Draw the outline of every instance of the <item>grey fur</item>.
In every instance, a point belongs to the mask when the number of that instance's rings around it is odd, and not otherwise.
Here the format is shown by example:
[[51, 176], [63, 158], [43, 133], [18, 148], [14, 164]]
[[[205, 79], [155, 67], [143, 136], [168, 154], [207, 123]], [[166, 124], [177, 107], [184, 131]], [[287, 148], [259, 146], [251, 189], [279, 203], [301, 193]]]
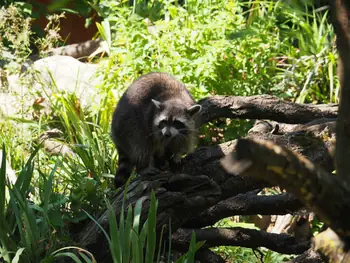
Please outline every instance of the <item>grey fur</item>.
[[112, 137], [119, 154], [118, 167], [115, 179], [115, 187], [123, 185], [130, 175], [132, 167], [136, 166], [137, 173], [147, 168], [151, 168], [155, 166], [155, 159], [168, 160], [178, 163], [183, 155], [190, 152], [194, 149], [196, 143], [198, 127], [197, 126], [197, 116], [201, 109], [200, 105], [196, 104], [192, 96], [183, 84], [171, 75], [166, 73], [153, 72], [142, 76], [130, 85], [119, 101], [114, 113], [111, 127]]

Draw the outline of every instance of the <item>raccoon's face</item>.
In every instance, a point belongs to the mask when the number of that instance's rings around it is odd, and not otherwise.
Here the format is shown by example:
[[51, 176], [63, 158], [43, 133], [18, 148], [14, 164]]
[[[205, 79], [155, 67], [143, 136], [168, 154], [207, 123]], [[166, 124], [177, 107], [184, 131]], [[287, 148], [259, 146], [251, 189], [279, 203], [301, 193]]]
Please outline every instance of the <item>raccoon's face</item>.
[[179, 139], [179, 141], [186, 140], [189, 134], [194, 132], [195, 128], [195, 122], [193, 117], [200, 112], [201, 106], [197, 104], [190, 107], [186, 107], [179, 102], [173, 101], [167, 101], [162, 103], [153, 99], [152, 101], [156, 108], [156, 111], [153, 124], [153, 131], [157, 138], [159, 140], [167, 142], [171, 141], [175, 139]]

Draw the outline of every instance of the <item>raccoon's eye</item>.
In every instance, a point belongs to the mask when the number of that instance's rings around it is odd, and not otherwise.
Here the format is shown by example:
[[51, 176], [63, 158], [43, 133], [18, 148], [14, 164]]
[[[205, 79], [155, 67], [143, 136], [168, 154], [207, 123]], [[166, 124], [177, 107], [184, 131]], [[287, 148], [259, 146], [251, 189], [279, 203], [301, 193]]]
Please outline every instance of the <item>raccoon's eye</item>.
[[167, 123], [166, 120], [163, 120], [159, 122], [158, 127], [161, 129], [165, 127]]
[[181, 121], [175, 120], [173, 121], [173, 125], [176, 129], [180, 130], [181, 129], [186, 129], [186, 126]]

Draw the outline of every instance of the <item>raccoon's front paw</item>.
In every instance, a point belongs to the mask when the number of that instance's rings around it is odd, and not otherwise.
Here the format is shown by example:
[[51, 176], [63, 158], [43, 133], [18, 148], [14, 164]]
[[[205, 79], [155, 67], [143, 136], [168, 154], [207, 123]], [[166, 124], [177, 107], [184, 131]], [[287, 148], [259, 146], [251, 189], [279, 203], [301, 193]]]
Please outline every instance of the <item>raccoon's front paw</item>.
[[151, 166], [148, 167], [144, 169], [139, 172], [140, 176], [149, 176], [157, 174], [161, 172], [158, 168]]
[[126, 179], [122, 177], [117, 177], [117, 175], [114, 179], [114, 185], [116, 189], [123, 186], [125, 184], [127, 180]]
[[155, 158], [154, 166], [160, 170], [165, 170], [167, 169], [169, 165], [168, 160], [167, 162], [165, 158]]
[[169, 163], [169, 167], [171, 172], [176, 172], [181, 171], [182, 167], [182, 165], [183, 163], [181, 158], [175, 158], [175, 157], [171, 159]]

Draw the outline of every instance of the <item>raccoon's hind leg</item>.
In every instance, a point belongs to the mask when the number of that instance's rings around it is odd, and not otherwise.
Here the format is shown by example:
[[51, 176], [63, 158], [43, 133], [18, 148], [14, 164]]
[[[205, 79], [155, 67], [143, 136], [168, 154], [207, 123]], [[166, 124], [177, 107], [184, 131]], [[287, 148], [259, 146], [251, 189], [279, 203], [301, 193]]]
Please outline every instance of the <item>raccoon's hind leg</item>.
[[133, 166], [131, 162], [128, 157], [122, 150], [118, 149], [118, 166], [114, 180], [114, 184], [116, 188], [123, 186], [126, 182], [130, 176], [133, 169]]

